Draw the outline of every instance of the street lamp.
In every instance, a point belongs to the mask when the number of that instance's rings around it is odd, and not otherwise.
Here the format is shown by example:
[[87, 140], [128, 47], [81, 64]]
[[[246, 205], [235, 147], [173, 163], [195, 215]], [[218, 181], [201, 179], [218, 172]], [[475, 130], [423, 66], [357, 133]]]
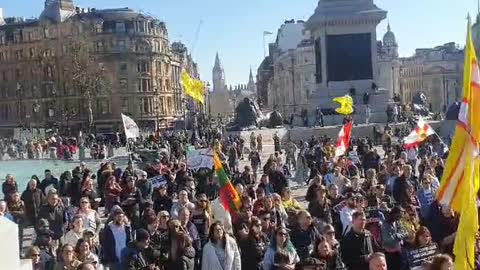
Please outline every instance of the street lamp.
[[184, 105], [183, 108], [183, 113], [184, 125], [184, 129], [187, 130], [187, 111], [188, 99], [184, 97], [183, 99], [182, 97], [182, 104]]

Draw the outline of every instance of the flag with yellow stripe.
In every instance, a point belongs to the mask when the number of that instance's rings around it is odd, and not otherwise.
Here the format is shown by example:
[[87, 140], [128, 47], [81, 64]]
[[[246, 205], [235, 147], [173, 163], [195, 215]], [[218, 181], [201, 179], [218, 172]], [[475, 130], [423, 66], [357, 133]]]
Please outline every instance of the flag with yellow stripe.
[[221, 202], [225, 209], [229, 213], [240, 210], [241, 204], [241, 199], [237, 192], [230, 181], [224, 169], [217, 152], [215, 150], [213, 160], [214, 158], [214, 167], [218, 178], [220, 189], [219, 193]]
[[455, 269], [474, 269], [475, 239], [475, 235], [478, 230], [478, 214], [476, 204], [477, 193], [479, 188], [479, 168], [478, 149], [480, 137], [480, 72], [475, 51], [472, 40], [470, 24], [470, 20], [468, 21], [467, 40], [465, 51], [465, 57], [462, 102], [455, 132], [453, 137], [440, 188], [437, 194], [437, 200], [442, 204], [449, 205], [456, 212], [460, 214], [460, 220], [455, 241], [454, 249], [455, 259]]

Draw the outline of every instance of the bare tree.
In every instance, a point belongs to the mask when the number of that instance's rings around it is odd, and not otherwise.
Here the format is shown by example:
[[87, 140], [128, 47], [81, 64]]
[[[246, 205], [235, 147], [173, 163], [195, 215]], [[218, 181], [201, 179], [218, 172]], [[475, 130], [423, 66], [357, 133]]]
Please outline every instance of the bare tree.
[[87, 114], [87, 132], [91, 132], [93, 127], [94, 120], [93, 103], [94, 98], [109, 91], [111, 84], [107, 76], [103, 65], [99, 64], [98, 57], [89, 49], [93, 47], [88, 42], [88, 37], [82, 37], [76, 36], [69, 39], [66, 44], [66, 51], [64, 61], [65, 66], [64, 67], [66, 78], [70, 78], [71, 83], [78, 93], [84, 97]]

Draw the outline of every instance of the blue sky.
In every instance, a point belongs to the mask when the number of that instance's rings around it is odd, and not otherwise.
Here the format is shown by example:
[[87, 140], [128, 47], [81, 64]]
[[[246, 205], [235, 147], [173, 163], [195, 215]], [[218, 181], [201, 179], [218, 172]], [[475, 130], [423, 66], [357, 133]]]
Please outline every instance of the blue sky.
[[[318, 2], [317, 0], [134, 0], [74, 0], [75, 4], [82, 7], [108, 8], [117, 7], [128, 7], [146, 12], [166, 22], [169, 32], [169, 36], [172, 41], [181, 40], [192, 50], [194, 44], [193, 56], [199, 64], [202, 80], [211, 80], [211, 72], [214, 62], [215, 54], [218, 50], [226, 72], [227, 84], [247, 83], [250, 65], [255, 70], [263, 58], [263, 30], [275, 32], [286, 19], [308, 19], [313, 12]], [[467, 12], [475, 16], [477, 12], [477, 0], [374, 0], [378, 6], [388, 11], [387, 19], [377, 28], [377, 39], [381, 38], [386, 30], [387, 21], [389, 21], [398, 41], [401, 56], [413, 55], [415, 48], [436, 46], [452, 41], [464, 45]], [[3, 7], [5, 16], [12, 16], [37, 17], [43, 8], [43, 0], [0, 0], [0, 7]], [[198, 39], [195, 43], [195, 33], [201, 21], [202, 23]], [[272, 35], [266, 41], [273, 41], [276, 37]]]

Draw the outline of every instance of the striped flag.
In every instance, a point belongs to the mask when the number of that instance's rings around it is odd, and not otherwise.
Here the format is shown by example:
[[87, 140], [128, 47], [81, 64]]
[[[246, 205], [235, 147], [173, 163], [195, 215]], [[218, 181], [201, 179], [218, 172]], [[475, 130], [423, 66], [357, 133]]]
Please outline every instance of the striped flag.
[[340, 131], [335, 152], [335, 157], [339, 157], [345, 154], [349, 146], [353, 124], [353, 123], [354, 122], [350, 121], [344, 125]]
[[441, 183], [437, 196], [437, 200], [442, 204], [450, 205], [453, 210], [460, 214], [460, 219], [454, 244], [455, 264], [454, 269], [473, 270], [475, 266], [475, 236], [478, 229], [478, 213], [476, 203], [477, 194], [479, 187], [479, 160], [478, 151], [480, 135], [480, 72], [473, 44], [469, 19], [468, 24], [467, 39], [465, 51], [465, 58], [463, 86], [463, 96], [455, 132], [453, 138]]
[[215, 152], [213, 158], [215, 171], [217, 175], [219, 181], [220, 191], [220, 200], [222, 204], [226, 211], [230, 213], [236, 211], [240, 210], [241, 204], [241, 199], [239, 195], [233, 186], [228, 177], [218, 156], [218, 152]]
[[423, 118], [420, 117], [417, 122], [417, 124], [415, 128], [408, 136], [403, 139], [404, 144], [404, 148], [408, 149], [410, 148], [417, 147], [421, 142], [425, 141], [428, 137], [429, 136], [435, 134], [435, 132], [431, 126], [424, 122]]

